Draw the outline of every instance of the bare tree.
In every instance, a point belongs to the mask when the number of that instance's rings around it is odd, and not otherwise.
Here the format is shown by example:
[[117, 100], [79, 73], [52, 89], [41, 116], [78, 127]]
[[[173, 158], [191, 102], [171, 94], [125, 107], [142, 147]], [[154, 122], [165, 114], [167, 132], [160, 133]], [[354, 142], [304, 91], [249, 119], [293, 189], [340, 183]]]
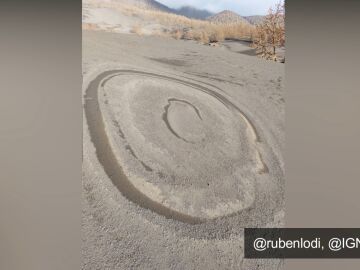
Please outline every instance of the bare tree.
[[254, 40], [254, 45], [259, 55], [267, 59], [272, 59], [276, 61], [276, 48], [281, 47], [285, 45], [285, 10], [284, 3], [279, 2], [274, 9], [270, 7], [268, 14], [261, 23], [256, 26], [256, 32]]

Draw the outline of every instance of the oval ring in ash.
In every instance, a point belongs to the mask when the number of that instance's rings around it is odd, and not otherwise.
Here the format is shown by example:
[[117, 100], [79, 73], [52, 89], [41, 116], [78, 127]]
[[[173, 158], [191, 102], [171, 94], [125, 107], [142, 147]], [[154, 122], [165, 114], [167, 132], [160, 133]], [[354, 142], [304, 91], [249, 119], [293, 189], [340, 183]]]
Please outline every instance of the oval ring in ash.
[[[158, 201], [135, 186], [130, 178], [125, 173], [117, 158], [115, 153], [109, 140], [101, 110], [98, 97], [98, 90], [104, 87], [108, 81], [118, 76], [126, 75], [139, 76], [163, 80], [182, 85], [201, 92], [211, 97], [220, 103], [230, 111], [234, 112], [244, 124], [247, 136], [251, 139], [254, 145], [260, 143], [260, 139], [253, 124], [243, 112], [234, 104], [222, 95], [200, 84], [167, 76], [151, 73], [133, 70], [110, 70], [102, 73], [95, 78], [89, 85], [86, 91], [85, 100], [85, 112], [91, 138], [96, 150], [96, 154], [107, 175], [118, 189], [126, 198], [144, 208], [152, 211], [167, 218], [176, 220], [190, 224], [197, 224], [210, 221], [212, 218], [205, 215], [192, 215], [182, 209], [177, 209]], [[202, 110], [195, 104], [188, 100], [176, 97], [169, 97], [164, 105], [161, 119], [174, 138], [188, 145], [196, 144], [205, 140], [200, 128], [198, 132], [194, 132], [199, 126], [203, 125], [204, 117]], [[257, 174], [268, 173], [267, 168], [259, 151], [254, 147], [254, 159], [260, 165], [257, 169]], [[239, 210], [238, 213], [243, 212], [245, 215], [250, 214], [266, 202], [263, 202], [271, 198], [259, 198], [259, 196], [255, 196], [261, 203], [256, 202], [248, 209]], [[138, 158], [138, 154], [128, 145], [126, 145], [127, 150], [144, 165], [147, 173], [154, 173], [153, 169]], [[214, 216], [214, 219], [233, 215], [237, 214], [237, 211], [220, 216]], [[125, 139], [126, 131], [120, 130], [120, 126], [117, 122], [121, 138]], [[249, 184], [247, 181], [242, 187], [246, 188]]]
[[[169, 115], [169, 109], [177, 106], [175, 105], [178, 104], [185, 104], [185, 105], [190, 107], [199, 119], [202, 120], [202, 118], [198, 109], [194, 105], [189, 102], [188, 101], [174, 98], [170, 98], [169, 100], [168, 98], [168, 103], [164, 108], [164, 112], [162, 118], [164, 122], [165, 122], [167, 127], [170, 131], [172, 133], [178, 138], [184, 141], [190, 143], [194, 143], [182, 136], [176, 131], [177, 127], [174, 127], [175, 124], [180, 121], [186, 123], [183, 123], [183, 127], [181, 128], [180, 126], [179, 130], [185, 129], [187, 125], [188, 128], [189, 126], [189, 118], [191, 117], [186, 118], [183, 113], [180, 118], [181, 119], [177, 119], [178, 121], [173, 121], [173, 125], [171, 119], [169, 122], [169, 118], [171, 118], [171, 115]], [[170, 106], [173, 105], [172, 107]]]

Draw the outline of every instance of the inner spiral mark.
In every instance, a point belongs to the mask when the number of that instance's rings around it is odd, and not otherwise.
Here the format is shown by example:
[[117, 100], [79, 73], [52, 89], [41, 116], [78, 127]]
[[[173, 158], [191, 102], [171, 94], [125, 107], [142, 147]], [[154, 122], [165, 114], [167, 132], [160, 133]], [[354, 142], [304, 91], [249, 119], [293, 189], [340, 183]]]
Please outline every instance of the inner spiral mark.
[[178, 102], [183, 103], [190, 106], [193, 109], [200, 120], [203, 120], [199, 110], [198, 109], [198, 108], [189, 102], [185, 100], [173, 98], [169, 98], [168, 100], [168, 104], [164, 106], [164, 113], [162, 114], [162, 118], [170, 132], [175, 136], [180, 139], [188, 143], [194, 143], [186, 139], [181, 136], [174, 130], [169, 121], [168, 117], [169, 109], [171, 105], [172, 102]]

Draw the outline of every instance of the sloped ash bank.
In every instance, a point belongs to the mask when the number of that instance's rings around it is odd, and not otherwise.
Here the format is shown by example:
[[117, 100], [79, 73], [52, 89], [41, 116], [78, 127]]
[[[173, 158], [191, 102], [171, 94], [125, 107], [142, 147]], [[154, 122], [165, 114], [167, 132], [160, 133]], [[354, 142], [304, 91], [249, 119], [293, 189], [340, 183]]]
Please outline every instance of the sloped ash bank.
[[135, 70], [112, 70], [101, 73], [87, 87], [85, 99], [85, 113], [91, 138], [99, 161], [112, 182], [127, 199], [168, 219], [172, 219], [191, 224], [223, 223], [232, 217], [238, 216], [236, 226], [251, 226], [255, 218], [257, 224], [266, 223], [276, 209], [282, 197], [282, 172], [277, 163], [276, 158], [261, 131], [262, 127], [256, 127], [256, 121], [248, 116], [218, 89], [191, 80]]

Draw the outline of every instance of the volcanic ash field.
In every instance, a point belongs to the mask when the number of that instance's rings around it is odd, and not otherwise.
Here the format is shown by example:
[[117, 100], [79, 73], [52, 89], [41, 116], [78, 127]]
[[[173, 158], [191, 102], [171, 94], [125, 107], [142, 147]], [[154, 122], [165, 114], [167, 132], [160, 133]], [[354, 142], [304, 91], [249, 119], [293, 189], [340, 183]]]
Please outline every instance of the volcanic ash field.
[[[163, 61], [167, 56], [158, 48], [165, 41], [148, 37], [149, 43], [143, 44], [140, 37], [92, 33], [85, 34], [84, 123], [84, 213], [83, 217], [84, 243], [84, 269], [95, 269], [107, 265], [113, 269], [280, 269], [282, 264], [276, 260], [243, 260], [243, 227], [255, 227], [278, 226], [283, 223], [283, 168], [281, 151], [283, 143], [282, 125], [283, 103], [274, 103], [274, 97], [281, 97], [283, 65], [217, 48], [210, 48], [191, 42], [167, 41], [167, 53], [172, 55], [171, 61]], [[216, 80], [205, 72], [209, 67], [206, 62], [195, 62], [208, 56], [208, 62], [218, 61], [223, 67]], [[101, 44], [121, 46], [120, 52], [111, 54], [101, 50]], [[258, 71], [256, 78], [233, 68], [235, 64]], [[141, 50], [153, 44], [157, 45], [150, 58]], [[196, 58], [180, 58], [185, 52], [200, 54]], [[115, 40], [123, 36], [128, 37], [119, 45]], [[272, 100], [263, 93], [265, 86], [270, 96]], [[225, 76], [233, 76], [232, 80], [226, 81]]]

